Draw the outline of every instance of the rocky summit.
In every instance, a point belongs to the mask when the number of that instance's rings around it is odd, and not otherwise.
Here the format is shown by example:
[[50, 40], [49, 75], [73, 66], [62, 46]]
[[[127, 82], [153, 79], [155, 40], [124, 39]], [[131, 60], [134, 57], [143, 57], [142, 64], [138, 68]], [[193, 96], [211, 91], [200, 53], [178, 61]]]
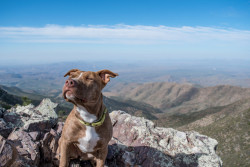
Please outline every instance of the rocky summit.
[[[122, 111], [114, 111], [110, 113], [113, 125], [113, 137], [109, 144], [109, 150], [106, 162], [106, 167], [120, 167], [124, 166], [139, 167], [218, 167], [222, 166], [222, 162], [220, 158], [216, 153], [216, 148], [218, 144], [216, 140], [200, 134], [194, 131], [187, 132], [183, 132], [170, 128], [155, 127], [153, 122], [143, 118], [132, 116]], [[58, 147], [58, 141], [62, 131], [63, 123], [57, 121], [57, 116], [54, 110], [57, 105], [48, 99], [45, 99], [36, 107], [32, 105], [24, 106], [19, 106], [6, 110], [0, 107], [0, 166], [7, 167], [24, 167], [28, 166], [33, 167], [39, 166], [44, 167], [51, 167], [58, 166], [58, 161], [56, 158], [56, 151]], [[78, 160], [72, 160], [69, 166], [91, 166], [90, 163]]]

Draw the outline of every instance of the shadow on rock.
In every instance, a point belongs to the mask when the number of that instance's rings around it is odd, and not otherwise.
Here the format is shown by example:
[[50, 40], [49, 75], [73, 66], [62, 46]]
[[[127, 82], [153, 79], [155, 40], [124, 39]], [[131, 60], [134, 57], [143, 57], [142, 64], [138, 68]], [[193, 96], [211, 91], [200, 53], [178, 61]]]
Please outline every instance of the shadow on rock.
[[[124, 145], [114, 144], [113, 145], [109, 145], [109, 152], [106, 161], [105, 166], [110, 167], [132, 167], [136, 166], [147, 167], [161, 167], [165, 166], [172, 167], [198, 167], [199, 165], [199, 161], [200, 157], [205, 156], [208, 154], [201, 153], [191, 154], [187, 154], [181, 153], [174, 156], [168, 155], [168, 154], [151, 147], [147, 146], [129, 147], [124, 147]], [[92, 167], [91, 163], [88, 161], [81, 161], [78, 159], [73, 159], [75, 160], [71, 160], [70, 165], [72, 167]]]

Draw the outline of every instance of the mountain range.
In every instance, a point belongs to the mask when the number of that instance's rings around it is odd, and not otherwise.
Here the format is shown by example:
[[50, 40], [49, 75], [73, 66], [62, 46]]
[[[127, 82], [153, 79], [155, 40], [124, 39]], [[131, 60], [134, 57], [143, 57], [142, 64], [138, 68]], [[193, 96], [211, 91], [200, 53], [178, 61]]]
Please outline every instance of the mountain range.
[[181, 84], [165, 82], [155, 82], [155, 83], [133, 84], [135, 83], [127, 84], [120, 84], [115, 86], [103, 94], [109, 97], [117, 96], [124, 99], [129, 99], [146, 103], [158, 108], [164, 112], [169, 113], [187, 113], [194, 112], [214, 107], [224, 106], [246, 98], [250, 97], [250, 89], [227, 85], [223, 85], [210, 87], [202, 87], [191, 84]]

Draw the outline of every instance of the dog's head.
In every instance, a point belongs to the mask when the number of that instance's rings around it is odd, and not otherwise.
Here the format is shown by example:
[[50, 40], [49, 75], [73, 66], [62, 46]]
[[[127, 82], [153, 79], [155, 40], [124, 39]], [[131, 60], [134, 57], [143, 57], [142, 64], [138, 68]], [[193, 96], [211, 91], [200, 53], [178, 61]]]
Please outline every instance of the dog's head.
[[98, 100], [101, 95], [102, 90], [110, 80], [110, 77], [114, 78], [114, 77], [118, 76], [118, 74], [108, 70], [102, 70], [97, 72], [87, 71], [81, 71], [77, 69], [73, 69], [69, 71], [63, 76], [65, 77], [69, 75], [69, 77], [66, 81], [63, 88], [63, 95], [66, 100], [75, 104], [79, 104], [82, 105], [90, 103], [94, 103]]

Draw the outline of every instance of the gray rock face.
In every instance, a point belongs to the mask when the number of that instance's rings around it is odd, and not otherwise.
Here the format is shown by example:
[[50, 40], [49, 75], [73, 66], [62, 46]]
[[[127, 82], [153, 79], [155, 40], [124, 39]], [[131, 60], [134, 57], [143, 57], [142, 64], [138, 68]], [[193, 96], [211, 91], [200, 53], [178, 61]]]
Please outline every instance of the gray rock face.
[[[0, 146], [0, 150], [2, 145], [4, 149], [0, 153], [0, 166], [11, 166], [15, 167], [24, 166], [31, 166], [33, 167], [40, 166], [44, 160], [45, 155], [43, 155], [48, 153], [43, 152], [44, 148], [48, 147], [51, 151], [52, 149], [49, 145], [44, 146], [44, 142], [49, 140], [44, 136], [49, 136], [53, 128], [57, 128], [57, 115], [54, 110], [57, 105], [48, 99], [44, 99], [39, 106], [35, 107], [31, 104], [27, 106], [20, 106], [14, 107], [9, 110], [2, 112], [2, 118], [0, 118], [0, 133], [2, 141]], [[61, 132], [58, 132], [57, 136], [53, 136], [51, 140], [60, 137]], [[52, 145], [55, 143], [59, 143], [57, 139]], [[48, 156], [53, 157], [49, 154]], [[45, 141], [42, 139], [46, 139]]]
[[44, 99], [40, 104], [39, 106], [35, 107], [31, 104], [26, 106], [17, 106], [16, 108], [12, 108], [9, 110], [5, 112], [4, 117], [5, 122], [8, 122], [9, 126], [16, 127], [22, 127], [23, 130], [28, 131], [39, 131], [48, 130], [48, 131], [54, 126], [57, 124], [57, 119], [58, 119], [57, 115], [54, 110], [54, 108], [58, 105], [50, 101], [50, 99]]
[[[109, 152], [107, 157], [106, 166], [111, 167], [127, 167], [131, 166], [144, 167], [196, 167], [200, 166], [205, 167], [216, 167], [222, 166], [222, 162], [215, 152], [217, 141], [208, 137], [195, 132], [182, 132], [169, 128], [165, 128], [155, 127], [154, 123], [143, 118], [133, 116], [121, 111], [114, 111], [110, 114], [113, 125], [113, 137], [109, 144]], [[16, 167], [20, 166], [45, 167], [54, 167], [58, 166], [58, 159], [56, 159], [56, 153], [58, 146], [58, 141], [62, 131], [63, 125], [62, 121], [57, 123], [57, 116], [54, 109], [57, 106], [48, 99], [44, 99], [38, 107], [34, 107], [33, 105], [21, 106], [5, 111], [0, 119], [0, 151], [0, 166], [7, 166]], [[72, 160], [69, 166], [91, 166], [88, 161]]]
[[[108, 159], [109, 166], [134, 166], [165, 167], [177, 167], [182, 166], [195, 167], [199, 166], [206, 167], [218, 167], [222, 166], [222, 161], [215, 151], [217, 145], [217, 141], [213, 139], [195, 132], [182, 132], [169, 128], [155, 127], [154, 122], [139, 117], [135, 117], [121, 111], [114, 111], [110, 114], [113, 124], [113, 137], [109, 144], [110, 152]], [[113, 160], [114, 157], [118, 157], [115, 162]]]

